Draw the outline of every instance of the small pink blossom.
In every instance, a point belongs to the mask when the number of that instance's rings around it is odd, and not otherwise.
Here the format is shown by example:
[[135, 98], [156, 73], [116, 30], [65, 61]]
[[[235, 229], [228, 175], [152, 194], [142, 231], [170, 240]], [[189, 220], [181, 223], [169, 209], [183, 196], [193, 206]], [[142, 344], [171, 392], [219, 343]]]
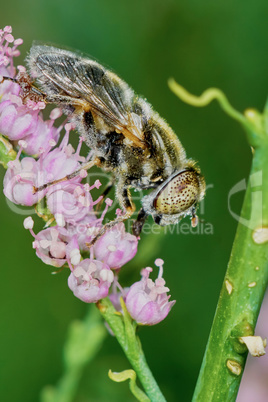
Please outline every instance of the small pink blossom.
[[94, 237], [94, 233], [96, 232], [97, 233], [99, 229], [97, 227], [98, 220], [95, 215], [95, 211], [89, 211], [89, 213], [82, 219], [76, 222], [75, 219], [73, 221], [67, 222], [65, 227], [67, 228], [68, 232], [71, 236], [76, 236], [78, 242], [79, 248], [81, 251], [88, 252], [89, 249], [87, 245], [91, 242]]
[[83, 219], [90, 211], [93, 207], [94, 204], [91, 195], [89, 191], [86, 191], [85, 186], [79, 183], [66, 182], [68, 183], [62, 183], [61, 188], [56, 188], [48, 194], [47, 199], [47, 205], [51, 212], [55, 217], [61, 215], [65, 222], [77, 222]]
[[130, 234], [125, 231], [125, 227], [123, 223], [119, 223], [99, 238], [94, 246], [95, 257], [99, 260], [103, 261], [108, 264], [112, 268], [117, 269], [121, 267], [129, 261], [134, 257], [137, 251], [138, 240], [135, 236]]
[[68, 233], [66, 229], [55, 226], [43, 230], [36, 235], [30, 230], [35, 239], [33, 243], [33, 247], [36, 251], [37, 256], [45, 263], [57, 267], [61, 267], [67, 260], [66, 249], [69, 239]]
[[[18, 84], [10, 80], [5, 80], [0, 86], [0, 96], [1, 100], [0, 107], [0, 130], [1, 134], [7, 136], [10, 140], [15, 141], [22, 139], [26, 140], [28, 145], [24, 151], [29, 155], [34, 155], [38, 154], [40, 148], [46, 150], [50, 139], [58, 140], [60, 132], [53, 126], [54, 120], [52, 115], [50, 120], [44, 121], [42, 115], [38, 114], [40, 110], [44, 109], [46, 103], [42, 102], [36, 103], [29, 99], [26, 103], [26, 105], [22, 104], [22, 100], [19, 96], [21, 88]], [[5, 77], [15, 78], [16, 70], [13, 65], [13, 57], [17, 57], [20, 53], [16, 48], [23, 43], [22, 39], [14, 39], [11, 33], [12, 31], [11, 27], [8, 27], [11, 31], [5, 31], [5, 29], [0, 31], [0, 76]], [[26, 71], [22, 65], [17, 68], [21, 72]]]
[[[9, 80], [5, 80], [1, 85], [0, 83], [0, 94], [1, 102], [3, 102], [7, 100], [10, 101], [10, 95], [18, 96], [20, 92], [20, 88], [19, 84]], [[7, 68], [3, 66], [0, 65], [0, 77], [8, 77], [11, 75], [10, 74]]]
[[114, 277], [113, 273], [107, 265], [100, 261], [96, 260], [89, 259], [85, 259], [75, 267], [73, 271], [70, 275], [68, 279], [68, 286], [73, 292], [76, 297], [87, 303], [95, 303], [99, 300], [107, 296], [112, 282], [113, 282]]
[[71, 268], [72, 265], [76, 265], [80, 263], [81, 257], [79, 246], [76, 235], [70, 234], [66, 228], [55, 226], [47, 228], [41, 231], [37, 234], [34, 233], [33, 228], [33, 221], [31, 217], [29, 217], [24, 220], [24, 227], [29, 230], [32, 235], [35, 239], [33, 243], [33, 247], [36, 251], [37, 256], [45, 263], [56, 267], [60, 267], [66, 263], [68, 263]]
[[[40, 164], [40, 168], [44, 173], [43, 182], [38, 185], [50, 182], [54, 180], [60, 179], [70, 174], [79, 169], [80, 165], [79, 161], [80, 157], [74, 150], [70, 143], [69, 145], [65, 146], [61, 146], [56, 148], [51, 151], [40, 156], [39, 162]], [[81, 181], [81, 177], [78, 175], [71, 181], [79, 182]]]
[[21, 104], [21, 99], [13, 94], [13, 101], [9, 100], [2, 101], [0, 104], [0, 130], [1, 134], [7, 136], [11, 141], [18, 140], [24, 138], [34, 132], [36, 129], [38, 121], [38, 116], [36, 112], [29, 111], [26, 106]]
[[20, 205], [31, 206], [37, 203], [39, 199], [41, 199], [43, 195], [43, 191], [35, 194], [33, 192], [33, 186], [35, 185], [37, 178], [39, 169], [38, 162], [34, 159], [30, 157], [24, 157], [21, 162], [17, 159], [8, 163], [8, 168], [5, 175], [4, 180], [4, 193], [7, 198], [14, 203]]
[[[11, 26], [7, 26], [2, 30], [0, 30], [0, 74], [4, 76], [14, 77], [16, 71], [13, 65], [13, 57], [17, 57], [20, 53], [17, 49], [17, 46], [21, 45], [24, 42], [20, 39], [15, 40], [12, 34], [12, 30]], [[3, 67], [6, 68], [6, 71], [3, 71]], [[7, 73], [6, 75], [2, 72]]]
[[[16, 48], [23, 43], [22, 39], [16, 39], [13, 43], [11, 48], [12, 38], [14, 39], [11, 34], [13, 28], [9, 27], [10, 32], [5, 31], [6, 27], [5, 26], [4, 30], [0, 30], [0, 76], [14, 78], [16, 74], [16, 70], [13, 65], [13, 57], [17, 57], [20, 53]], [[0, 97], [2, 101], [9, 99], [9, 95], [19, 95], [20, 87], [17, 83], [7, 80], [0, 85]]]
[[24, 136], [24, 138], [27, 142], [27, 146], [25, 152], [30, 155], [38, 155], [41, 149], [45, 151], [50, 150], [51, 146], [50, 144], [52, 139], [56, 144], [58, 140], [60, 135], [59, 130], [51, 125], [49, 120], [45, 121], [38, 115], [36, 127], [30, 134]]
[[168, 314], [171, 308], [175, 303], [175, 301], [170, 302], [169, 300], [170, 296], [166, 296], [170, 289], [165, 286], [165, 281], [162, 277], [163, 271], [163, 260], [158, 259], [154, 262], [159, 268], [159, 273], [158, 278], [154, 281], [149, 278], [150, 273], [152, 272], [152, 268], [148, 267], [141, 271], [142, 279], [138, 282], [134, 283], [127, 294], [125, 303], [128, 311], [132, 318], [140, 325], [155, 325], [164, 319]]
[[[29, 155], [38, 155], [41, 148], [44, 151], [51, 149], [50, 141], [54, 139], [55, 143], [59, 140], [60, 131], [53, 126], [54, 120], [50, 120], [44, 121], [39, 112], [43, 107], [43, 102], [34, 103], [29, 101], [26, 105], [22, 104], [21, 98], [16, 94], [6, 93], [0, 104], [0, 130], [1, 134], [7, 137], [12, 141], [23, 139], [27, 142], [27, 146], [24, 151]], [[15, 86], [13, 91], [17, 92], [17, 84], [11, 83]]]

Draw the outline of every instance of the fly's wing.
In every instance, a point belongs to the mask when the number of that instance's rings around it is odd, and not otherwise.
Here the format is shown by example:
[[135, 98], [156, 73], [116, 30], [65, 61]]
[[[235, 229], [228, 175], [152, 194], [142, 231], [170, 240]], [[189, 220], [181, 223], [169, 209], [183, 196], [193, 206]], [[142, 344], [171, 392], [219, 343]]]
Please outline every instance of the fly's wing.
[[39, 45], [32, 47], [30, 53], [28, 60], [30, 70], [41, 86], [48, 94], [55, 94], [83, 100], [88, 104], [90, 109], [103, 119], [109, 126], [113, 127], [123, 134], [132, 141], [134, 145], [145, 148], [145, 143], [143, 140], [142, 117], [132, 112], [132, 106], [135, 95], [128, 85], [117, 76], [100, 65], [96, 62], [69, 51], [64, 50], [49, 46]]

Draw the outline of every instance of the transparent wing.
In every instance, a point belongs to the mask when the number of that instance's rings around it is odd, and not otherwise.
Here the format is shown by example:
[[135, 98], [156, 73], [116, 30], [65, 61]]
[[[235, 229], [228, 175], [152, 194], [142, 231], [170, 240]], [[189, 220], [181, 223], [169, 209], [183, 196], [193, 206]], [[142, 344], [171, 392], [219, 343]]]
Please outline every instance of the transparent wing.
[[52, 93], [67, 95], [73, 98], [85, 100], [93, 111], [102, 118], [109, 125], [115, 128], [130, 138], [140, 146], [144, 147], [141, 121], [141, 117], [131, 111], [135, 95], [125, 82], [96, 62], [92, 60], [85, 58], [75, 53], [49, 46], [38, 45], [32, 47], [28, 61], [30, 69], [45, 90]]

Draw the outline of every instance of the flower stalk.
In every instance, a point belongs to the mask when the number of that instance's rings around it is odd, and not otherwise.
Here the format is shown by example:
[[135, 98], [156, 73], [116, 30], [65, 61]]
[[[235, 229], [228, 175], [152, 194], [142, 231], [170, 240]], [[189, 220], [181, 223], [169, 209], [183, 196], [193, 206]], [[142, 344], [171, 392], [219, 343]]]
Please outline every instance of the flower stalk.
[[227, 269], [207, 346], [193, 398], [193, 401], [235, 401], [247, 356], [247, 347], [240, 341], [241, 337], [254, 335], [254, 331], [261, 305], [268, 282], [268, 165], [267, 161], [268, 151], [268, 111], [266, 107], [262, 115], [254, 110], [247, 110], [243, 116], [233, 108], [221, 91], [213, 88], [208, 90], [199, 97], [192, 96], [173, 81], [169, 81], [169, 85], [174, 92], [185, 101], [196, 106], [206, 106], [212, 99], [217, 99], [222, 107], [227, 113], [240, 122], [246, 131], [249, 144], [253, 150], [253, 158], [250, 176], [229, 263]]
[[114, 307], [109, 298], [105, 298], [97, 303], [97, 306], [101, 314], [110, 327], [137, 375], [149, 399], [155, 402], [164, 402], [165, 399], [147, 364], [141, 345], [140, 341], [136, 334], [136, 325], [129, 315], [122, 298], [121, 299], [121, 306], [123, 310], [123, 314], [119, 313]]

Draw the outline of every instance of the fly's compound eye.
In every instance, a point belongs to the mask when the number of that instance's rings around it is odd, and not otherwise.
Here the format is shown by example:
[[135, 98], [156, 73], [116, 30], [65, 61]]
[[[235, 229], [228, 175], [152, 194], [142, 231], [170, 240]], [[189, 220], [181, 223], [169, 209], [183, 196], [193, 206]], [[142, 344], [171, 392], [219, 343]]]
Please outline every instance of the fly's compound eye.
[[153, 205], [156, 211], [161, 214], [169, 214], [167, 215], [177, 214], [186, 211], [198, 201], [200, 196], [200, 183], [197, 172], [188, 170], [190, 171], [184, 171], [180, 173], [171, 179], [159, 192], [156, 196], [153, 202]]

